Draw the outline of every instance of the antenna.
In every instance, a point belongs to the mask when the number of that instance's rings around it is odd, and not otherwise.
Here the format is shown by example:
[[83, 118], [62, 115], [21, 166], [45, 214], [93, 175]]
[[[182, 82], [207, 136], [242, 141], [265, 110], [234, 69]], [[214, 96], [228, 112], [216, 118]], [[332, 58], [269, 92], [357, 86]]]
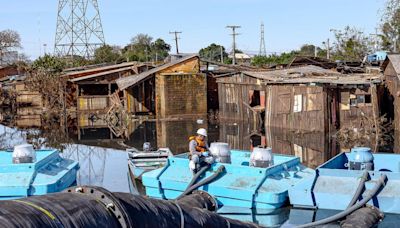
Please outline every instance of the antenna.
[[174, 31], [173, 32], [169, 32], [170, 34], [174, 34], [174, 38], [176, 45], [176, 54], [179, 54], [178, 41], [180, 38], [179, 39], [178, 34], [180, 34], [183, 32]]
[[261, 36], [260, 43], [259, 56], [266, 56], [266, 48], [265, 44], [264, 31], [264, 24], [262, 21], [261, 26]]
[[228, 28], [232, 29], [232, 34], [231, 34], [233, 38], [233, 49], [232, 54], [233, 52], [233, 58], [232, 65], [235, 65], [236, 63], [236, 36], [241, 34], [237, 33], [236, 34], [236, 29], [239, 28], [241, 28], [241, 26], [233, 25], [229, 25], [225, 27]]
[[67, 56], [74, 57], [79, 56], [89, 58], [93, 57], [95, 50], [99, 47], [105, 45], [104, 35], [97, 0], [59, 0], [58, 10], [57, 25], [55, 40], [55, 54], [59, 56]]

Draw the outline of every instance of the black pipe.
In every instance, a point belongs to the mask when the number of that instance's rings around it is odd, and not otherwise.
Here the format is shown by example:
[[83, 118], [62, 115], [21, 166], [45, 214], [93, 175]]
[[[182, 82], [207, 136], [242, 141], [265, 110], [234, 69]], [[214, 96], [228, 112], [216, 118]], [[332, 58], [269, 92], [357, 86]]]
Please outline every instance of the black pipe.
[[348, 208], [349, 208], [355, 204], [358, 200], [362, 194], [364, 190], [365, 186], [365, 183], [368, 179], [369, 174], [368, 170], [364, 170], [364, 171], [359, 184], [353, 197], [347, 207]]
[[314, 222], [297, 226], [297, 228], [313, 227], [322, 225], [334, 222], [345, 217], [364, 206], [367, 202], [371, 200], [381, 189], [385, 185], [387, 178], [386, 174], [383, 174], [379, 179], [372, 190], [368, 192], [368, 194], [360, 201], [356, 204], [352, 206], [337, 214], [327, 218]]
[[25, 198], [18, 200], [10, 200], [0, 201], [0, 226], [13, 228], [20, 227], [45, 227], [58, 228], [87, 227], [103, 227], [107, 228], [122, 227], [186, 227], [212, 227], [216, 226], [227, 227], [260, 227], [254, 224], [226, 218], [207, 210], [216, 211], [216, 204], [213, 198], [207, 192], [196, 191], [192, 195], [186, 196], [177, 201], [170, 201], [151, 199], [144, 196], [133, 195], [128, 193], [112, 193], [104, 189], [97, 187], [84, 187], [69, 188], [67, 192], [50, 194], [48, 195]]
[[340, 225], [343, 228], [366, 228], [375, 227], [384, 217], [384, 216], [380, 211], [378, 208], [371, 206], [367, 206], [356, 211], [346, 217], [346, 219], [341, 222]]
[[206, 172], [209, 167], [210, 169], [210, 165], [207, 165], [203, 167], [195, 174], [194, 175], [188, 185], [186, 189], [186, 190], [190, 188], [198, 179], [200, 176]]
[[191, 187], [187, 189], [176, 198], [176, 200], [178, 200], [182, 198], [184, 196], [191, 193], [193, 191], [202, 186], [213, 182], [218, 179], [221, 174], [224, 173], [225, 169], [226, 168], [222, 165], [219, 167], [218, 167], [217, 171], [213, 174], [207, 178], [201, 181], [196, 184], [192, 185]]

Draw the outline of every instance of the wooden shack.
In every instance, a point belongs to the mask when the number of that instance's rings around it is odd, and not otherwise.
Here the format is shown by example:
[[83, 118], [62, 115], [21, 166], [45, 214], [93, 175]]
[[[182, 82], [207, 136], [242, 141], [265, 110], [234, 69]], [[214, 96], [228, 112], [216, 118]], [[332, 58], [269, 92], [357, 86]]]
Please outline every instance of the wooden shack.
[[237, 119], [248, 121], [253, 121], [261, 114], [266, 127], [271, 127], [299, 131], [317, 131], [327, 133], [335, 132], [339, 128], [348, 126], [359, 127], [361, 116], [374, 117], [379, 116], [377, 87], [381, 84], [380, 75], [344, 75], [334, 71], [328, 70], [315, 66], [305, 66], [294, 68], [262, 72], [246, 71], [231, 77], [218, 78], [219, 90], [220, 118]]
[[388, 118], [393, 121], [395, 130], [398, 131], [400, 130], [400, 54], [393, 54], [389, 55], [382, 65], [382, 69], [384, 73], [385, 87], [383, 93], [383, 98], [382, 103], [384, 103], [383, 108], [387, 114]]
[[68, 81], [66, 89], [67, 104], [67, 108], [72, 117], [75, 117], [76, 121], [71, 121], [77, 123], [78, 139], [85, 136], [85, 132], [89, 132], [93, 135], [96, 135], [100, 138], [117, 138], [121, 135], [115, 132], [110, 124], [106, 121], [108, 112], [112, 105], [112, 97], [116, 96], [122, 99], [123, 95], [122, 93], [118, 93], [118, 88], [116, 82], [117, 79], [134, 74], [138, 74], [144, 71], [148, 70], [149, 66], [145, 64], [141, 64], [134, 62], [125, 63], [80, 70], [70, 71], [63, 75]]
[[133, 75], [119, 79], [116, 81], [120, 90], [124, 92], [126, 110], [133, 115], [153, 115], [158, 118], [165, 118], [177, 116], [190, 116], [205, 115], [207, 112], [207, 83], [205, 75], [200, 72], [199, 56], [195, 55], [188, 55], [137, 75]]

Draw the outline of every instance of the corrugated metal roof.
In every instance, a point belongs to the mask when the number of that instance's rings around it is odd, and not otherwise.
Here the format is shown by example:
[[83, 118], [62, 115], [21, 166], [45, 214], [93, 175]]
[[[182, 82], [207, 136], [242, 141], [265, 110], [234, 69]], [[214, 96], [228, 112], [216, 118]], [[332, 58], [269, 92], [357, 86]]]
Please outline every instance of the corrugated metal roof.
[[136, 62], [129, 62], [125, 63], [117, 64], [106, 66], [93, 68], [84, 70], [76, 71], [71, 71], [67, 73], [66, 73], [62, 76], [72, 76], [76, 75], [89, 73], [99, 71], [112, 70], [110, 69], [121, 68], [135, 65], [139, 64]]
[[131, 70], [133, 67], [134, 66], [130, 66], [128, 67], [120, 68], [118, 69], [105, 71], [98, 73], [85, 76], [72, 79], [71, 79], [68, 81], [75, 82], [76, 82], [90, 79], [106, 75], [120, 72], [125, 71]]
[[268, 83], [277, 84], [305, 84], [309, 83], [332, 84], [368, 84], [372, 82], [378, 80], [380, 83], [381, 75], [363, 74], [342, 74], [333, 70], [329, 70], [316, 66], [311, 65], [302, 67], [280, 70], [271, 71], [267, 72], [256, 72], [246, 71], [242, 73], [252, 77], [264, 80]]
[[199, 55], [190, 55], [179, 59], [175, 60], [157, 67], [150, 70], [137, 75], [133, 75], [118, 79], [116, 82], [120, 90], [123, 90], [140, 82], [151, 76], [151, 75], [163, 70], [191, 59], [196, 57], [197, 59]]

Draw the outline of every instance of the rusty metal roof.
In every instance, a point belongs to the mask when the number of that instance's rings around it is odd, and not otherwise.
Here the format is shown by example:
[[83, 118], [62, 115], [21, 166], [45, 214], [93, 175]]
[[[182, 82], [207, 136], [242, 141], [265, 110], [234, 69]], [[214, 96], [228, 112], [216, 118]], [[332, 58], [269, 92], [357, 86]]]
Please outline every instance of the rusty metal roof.
[[182, 63], [193, 58], [198, 58], [198, 55], [189, 55], [162, 65], [160, 66], [144, 72], [140, 74], [132, 75], [122, 78], [116, 80], [116, 82], [120, 90], [123, 90], [140, 82], [146, 79], [156, 73], [178, 64]]
[[310, 65], [301, 67], [279, 70], [264, 72], [257, 72], [247, 71], [243, 72], [244, 74], [264, 81], [269, 84], [304, 84], [309, 83], [332, 84], [368, 84], [374, 81], [380, 81], [382, 75], [370, 74], [342, 74], [336, 71], [330, 70], [325, 69], [317, 66]]

